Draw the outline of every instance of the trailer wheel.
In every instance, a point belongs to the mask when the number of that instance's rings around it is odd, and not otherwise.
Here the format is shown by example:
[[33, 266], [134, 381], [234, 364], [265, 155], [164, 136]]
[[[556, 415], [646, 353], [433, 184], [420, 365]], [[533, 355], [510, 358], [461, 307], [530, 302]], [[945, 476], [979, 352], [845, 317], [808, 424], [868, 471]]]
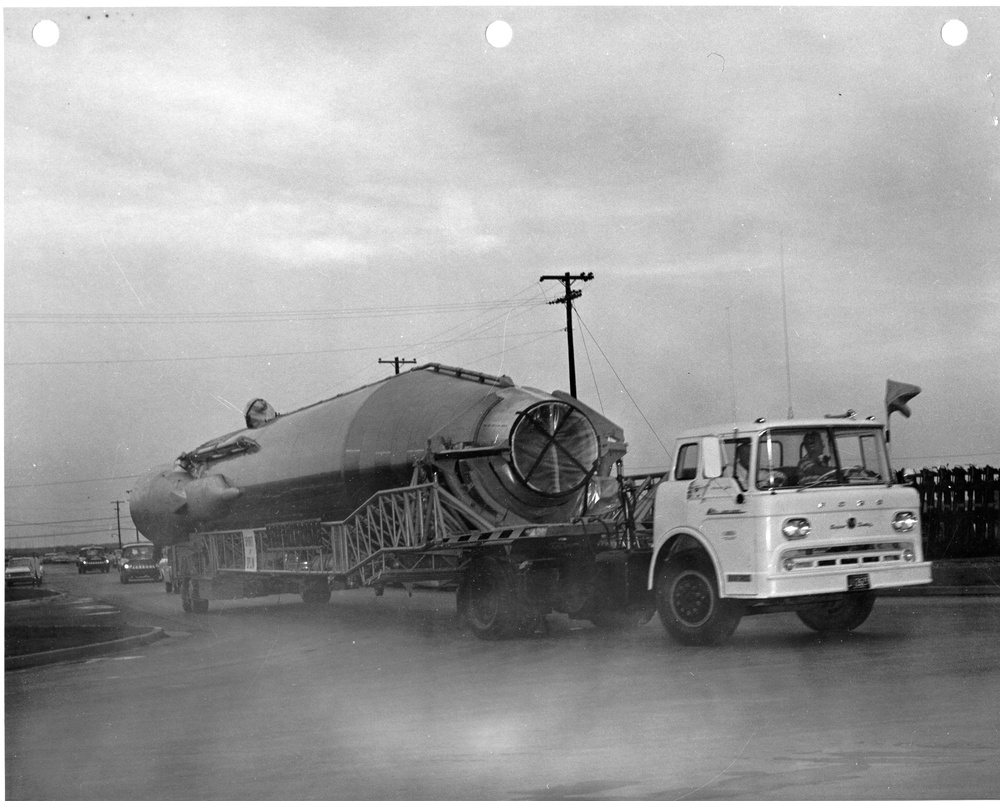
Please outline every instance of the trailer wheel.
[[672, 639], [684, 645], [707, 645], [719, 643], [733, 634], [742, 616], [742, 609], [736, 601], [720, 598], [714, 570], [706, 554], [686, 552], [669, 559], [657, 579], [655, 592], [657, 609], [663, 626]]
[[457, 593], [457, 606], [460, 619], [478, 637], [485, 640], [495, 640], [532, 632], [538, 617], [518, 608], [514, 579], [510, 566], [492, 558], [482, 558], [474, 561], [469, 567]]
[[875, 592], [847, 593], [834, 600], [811, 605], [797, 609], [797, 614], [804, 624], [819, 633], [850, 631], [858, 627], [869, 617], [876, 599]]

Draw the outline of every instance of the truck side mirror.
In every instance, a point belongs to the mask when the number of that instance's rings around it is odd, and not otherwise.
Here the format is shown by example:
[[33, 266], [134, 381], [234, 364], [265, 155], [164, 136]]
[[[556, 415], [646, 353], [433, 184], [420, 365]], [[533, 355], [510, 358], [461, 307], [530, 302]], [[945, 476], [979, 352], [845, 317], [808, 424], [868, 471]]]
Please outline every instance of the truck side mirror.
[[703, 476], [710, 479], [715, 478], [719, 478], [722, 474], [722, 468], [721, 445], [719, 439], [713, 436], [707, 436], [702, 439], [702, 458], [703, 462], [702, 466]]

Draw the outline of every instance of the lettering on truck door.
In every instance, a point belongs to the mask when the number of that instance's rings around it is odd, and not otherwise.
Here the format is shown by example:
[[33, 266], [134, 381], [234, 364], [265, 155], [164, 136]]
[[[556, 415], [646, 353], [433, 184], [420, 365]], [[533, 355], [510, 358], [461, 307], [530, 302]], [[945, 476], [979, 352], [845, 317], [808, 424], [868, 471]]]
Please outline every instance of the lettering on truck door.
[[756, 570], [756, 521], [752, 517], [748, 496], [750, 439], [726, 440], [722, 443], [725, 453], [723, 476], [693, 481], [689, 490], [689, 523], [700, 530], [709, 542], [721, 564], [720, 576], [726, 595], [754, 595], [759, 591]]

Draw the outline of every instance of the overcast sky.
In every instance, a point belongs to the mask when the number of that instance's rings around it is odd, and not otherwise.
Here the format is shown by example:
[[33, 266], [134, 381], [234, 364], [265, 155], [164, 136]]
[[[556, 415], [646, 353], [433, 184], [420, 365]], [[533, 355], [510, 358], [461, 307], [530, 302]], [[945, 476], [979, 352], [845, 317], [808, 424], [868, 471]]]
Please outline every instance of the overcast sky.
[[[468, 367], [546, 390], [568, 388], [564, 307], [550, 304], [561, 288], [541, 275], [594, 272], [576, 305], [578, 395], [626, 428], [632, 471], [665, 467], [673, 438], [687, 426], [758, 417], [814, 416], [851, 409], [883, 419], [886, 379], [921, 385], [909, 419], [892, 415], [893, 457], [898, 466], [1000, 462], [1000, 13], [996, 8], [439, 8], [5, 10], [4, 528], [10, 546], [77, 544], [116, 538], [115, 509], [143, 471], [241, 426], [244, 403], [258, 396], [285, 412], [390, 375], [393, 356]], [[514, 37], [501, 49], [487, 43], [485, 29], [497, 18], [510, 23]], [[59, 25], [55, 45], [36, 45], [31, 29], [42, 18]], [[955, 17], [969, 28], [964, 45], [946, 44], [941, 27]], [[124, 537], [136, 536], [123, 502]]]

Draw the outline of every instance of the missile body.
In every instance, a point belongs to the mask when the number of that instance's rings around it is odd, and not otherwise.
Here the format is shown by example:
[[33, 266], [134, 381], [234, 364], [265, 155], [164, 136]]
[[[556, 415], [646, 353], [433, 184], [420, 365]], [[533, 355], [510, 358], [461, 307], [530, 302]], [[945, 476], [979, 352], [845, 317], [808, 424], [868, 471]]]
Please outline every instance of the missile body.
[[254, 528], [274, 523], [309, 519], [342, 520], [378, 491], [408, 485], [419, 462], [447, 488], [494, 524], [567, 522], [583, 512], [596, 484], [605, 479], [626, 449], [621, 428], [570, 396], [515, 386], [510, 379], [430, 364], [263, 422], [247, 417], [250, 427], [228, 434], [181, 455], [174, 464], [156, 468], [138, 481], [130, 496], [131, 515], [138, 530], [151, 541], [164, 545], [182, 542], [196, 531]]

